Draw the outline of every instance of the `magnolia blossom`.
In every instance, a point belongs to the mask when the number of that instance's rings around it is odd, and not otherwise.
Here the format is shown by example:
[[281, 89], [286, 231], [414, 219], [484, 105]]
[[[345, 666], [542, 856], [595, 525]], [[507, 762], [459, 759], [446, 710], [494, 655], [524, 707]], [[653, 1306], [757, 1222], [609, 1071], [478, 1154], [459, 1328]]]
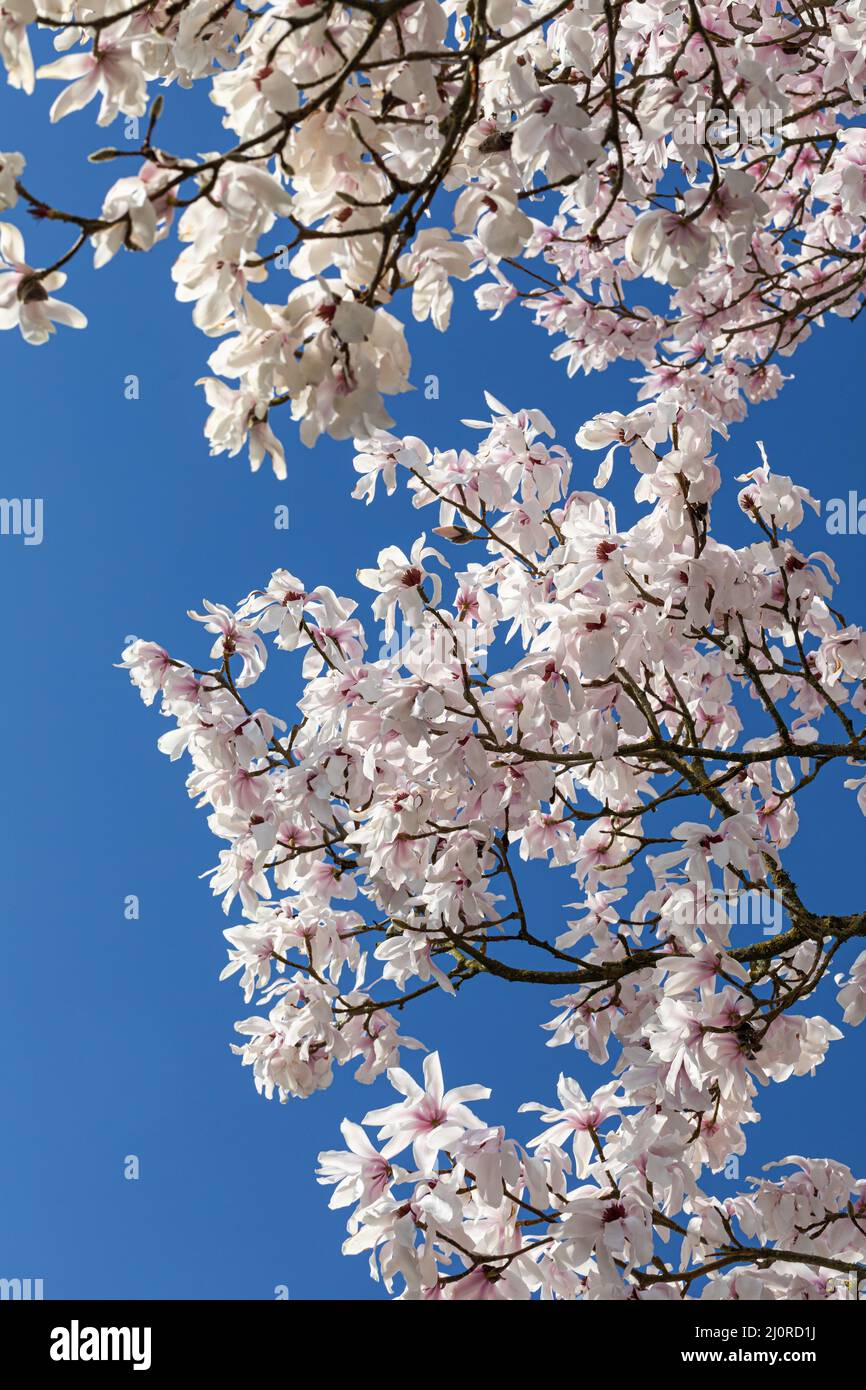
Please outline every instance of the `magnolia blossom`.
[[23, 171], [25, 160], [22, 154], [15, 152], [4, 153], [0, 152], [0, 211], [5, 211], [14, 207], [18, 197], [16, 184]]
[[66, 275], [58, 270], [47, 274], [37, 271], [26, 262], [23, 238], [17, 228], [8, 223], [0, 223], [0, 328], [18, 327], [25, 341], [32, 344], [44, 344], [56, 330], [55, 323], [74, 328], [85, 328], [88, 320], [80, 310], [53, 297], [52, 292], [66, 283]]
[[110, 225], [106, 232], [97, 234], [93, 239], [95, 247], [94, 265], [98, 268], [111, 259], [123, 244], [134, 250], [142, 251], [150, 250], [157, 236], [158, 208], [151, 196], [151, 191], [143, 178], [132, 177], [119, 180], [110, 191], [103, 206], [102, 216]]
[[619, 1083], [603, 1087], [588, 1100], [581, 1088], [574, 1080], [561, 1075], [557, 1088], [557, 1095], [563, 1107], [561, 1111], [551, 1110], [539, 1103], [524, 1103], [522, 1110], [541, 1110], [543, 1119], [550, 1127], [528, 1142], [530, 1148], [548, 1144], [564, 1145], [565, 1140], [572, 1137], [576, 1176], [581, 1177], [586, 1175], [596, 1148], [602, 1148], [596, 1132], [604, 1121], [617, 1114], [621, 1103], [615, 1098]]
[[0, 57], [5, 65], [10, 85], [31, 94], [35, 86], [35, 68], [29, 41], [29, 26], [36, 20], [37, 6], [34, 0], [5, 0], [0, 10]]
[[236, 683], [243, 686], [256, 680], [263, 669], [267, 658], [264, 643], [251, 626], [238, 621], [233, 613], [223, 605], [215, 605], [205, 600], [206, 614], [197, 614], [190, 609], [189, 616], [204, 624], [207, 631], [217, 634], [217, 639], [211, 650], [211, 656], [228, 660], [231, 656], [238, 655], [242, 658], [242, 666]]
[[866, 950], [855, 959], [848, 976], [837, 976], [837, 983], [842, 984], [838, 997], [839, 1004], [844, 1010], [844, 1022], [852, 1026], [860, 1024], [866, 1017]]
[[[425, 601], [438, 602], [441, 594], [441, 580], [437, 574], [428, 574], [424, 568], [424, 561], [431, 555], [444, 564], [448, 564], [435, 548], [424, 545], [426, 538], [423, 534], [414, 544], [408, 557], [396, 546], [389, 547], [380, 552], [376, 569], [363, 569], [358, 572], [359, 582], [379, 592], [373, 607], [374, 617], [384, 617], [386, 637], [394, 632], [395, 615], [398, 608], [406, 619], [412, 622], [420, 621]], [[431, 591], [429, 601], [424, 594], [425, 580]]]
[[375, 1148], [362, 1128], [345, 1119], [341, 1125], [341, 1131], [349, 1147], [349, 1152], [336, 1151], [319, 1155], [319, 1182], [337, 1184], [328, 1205], [335, 1209], [356, 1202], [366, 1208], [386, 1192], [395, 1177], [395, 1171], [388, 1160], [389, 1156], [399, 1151], [399, 1141], [392, 1140], [381, 1152]]
[[147, 95], [146, 78], [128, 42], [110, 40], [101, 44], [99, 53], [70, 54], [38, 69], [37, 78], [70, 81], [51, 106], [50, 119], [54, 122], [85, 106], [98, 94], [102, 98], [97, 120], [99, 126], [109, 125], [120, 110], [131, 116], [141, 116], [146, 109]]
[[707, 266], [713, 249], [711, 234], [707, 230], [676, 213], [653, 211], [644, 214], [631, 230], [625, 244], [626, 258], [656, 281], [680, 289], [688, 287], [700, 271]]
[[482, 1124], [465, 1105], [465, 1101], [485, 1099], [490, 1095], [488, 1088], [476, 1085], [462, 1086], [445, 1092], [441, 1065], [437, 1052], [426, 1057], [424, 1063], [424, 1088], [420, 1087], [408, 1073], [398, 1068], [389, 1069], [389, 1082], [406, 1098], [401, 1103], [368, 1112], [363, 1121], [365, 1125], [380, 1125], [378, 1139], [388, 1140], [396, 1153], [411, 1143], [416, 1162], [422, 1167], [430, 1164], [440, 1150], [452, 1144], [468, 1129], [479, 1128]]

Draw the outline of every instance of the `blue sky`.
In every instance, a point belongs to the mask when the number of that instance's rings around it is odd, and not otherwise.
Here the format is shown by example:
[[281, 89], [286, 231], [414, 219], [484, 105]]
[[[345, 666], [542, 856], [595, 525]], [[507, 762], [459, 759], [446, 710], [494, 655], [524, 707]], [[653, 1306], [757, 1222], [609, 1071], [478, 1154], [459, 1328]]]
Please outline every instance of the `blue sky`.
[[[207, 640], [183, 615], [204, 598], [233, 603], [282, 564], [305, 579], [363, 599], [353, 575], [387, 542], [410, 540], [425, 521], [398, 498], [366, 508], [351, 500], [351, 446], [323, 440], [313, 453], [298, 443], [290, 420], [279, 421], [290, 465], [288, 482], [249, 473], [245, 458], [210, 460], [203, 437], [204, 401], [194, 382], [210, 349], [172, 293], [173, 241], [146, 256], [124, 253], [98, 275], [79, 257], [63, 294], [87, 313], [91, 327], [33, 350], [11, 333], [0, 335], [0, 361], [5, 386], [3, 495], [44, 498], [44, 541], [38, 547], [0, 536], [5, 658], [0, 696], [6, 730], [4, 824], [6, 906], [0, 974], [4, 1140], [0, 1152], [0, 1276], [43, 1278], [46, 1297], [271, 1298], [280, 1284], [294, 1297], [377, 1297], [364, 1260], [340, 1257], [343, 1223], [312, 1176], [318, 1151], [339, 1145], [338, 1121], [387, 1100], [387, 1083], [361, 1089], [342, 1071], [330, 1092], [284, 1106], [263, 1101], [229, 1049], [233, 1021], [247, 1010], [234, 983], [220, 984], [226, 918], [200, 875], [215, 862], [216, 843], [185, 794], [182, 771], [154, 749], [166, 725], [140, 703], [115, 663], [129, 633], [151, 638], [188, 657], [203, 660]], [[460, 287], [454, 330], [447, 338], [409, 324], [416, 385], [432, 372], [441, 379], [438, 402], [418, 391], [397, 401], [398, 427], [446, 447], [467, 438], [457, 421], [484, 414], [484, 387], [509, 404], [543, 407], [568, 447], [579, 424], [599, 410], [632, 407], [631, 367], [572, 381], [547, 357], [551, 344], [518, 309], [493, 326], [473, 311], [470, 287]], [[774, 465], [825, 498], [864, 493], [862, 409], [866, 361], [861, 327], [833, 321], [787, 364], [797, 374], [778, 401], [758, 407], [719, 453], [726, 477], [755, 466], [760, 437]], [[551, 1015], [548, 994], [475, 981], [457, 1000], [424, 1000], [403, 1027], [441, 1049], [448, 1083], [485, 1082], [495, 1094], [481, 1112], [508, 1124], [520, 1099], [550, 1099], [561, 1068], [596, 1086], [607, 1077], [574, 1051], [545, 1049], [537, 1024]], [[764, 1124], [750, 1133], [743, 1175], [786, 1153], [833, 1154], [863, 1173], [866, 1124], [856, 1084], [866, 1061], [866, 1031], [834, 1046], [819, 1075], [761, 1093]], [[0, 90], [5, 145], [25, 151], [27, 187], [75, 211], [91, 211], [114, 171], [82, 162], [87, 151], [122, 138], [122, 124], [100, 133], [86, 111], [50, 129], [46, 112], [56, 88], [30, 98]], [[800, 799], [802, 828], [788, 864], [807, 902], [820, 911], [862, 910], [862, 820], [838, 769]], [[811, 516], [800, 536], [803, 548], [829, 550], [843, 572], [839, 602], [853, 620], [862, 617], [866, 536], [831, 536]], [[217, 144], [209, 108], [170, 92], [161, 143]], [[297, 690], [295, 664], [279, 654], [270, 673], [269, 704], [285, 715]], [[550, 875], [533, 890], [540, 909], [557, 912], [576, 895], [573, 881]], [[45, 263], [64, 246], [55, 228], [24, 226], [33, 261]], [[736, 544], [754, 535], [733, 506], [731, 484], [724, 505]], [[574, 485], [589, 487], [598, 457], [579, 456]], [[274, 506], [290, 508], [289, 533], [273, 529]], [[634, 478], [620, 465], [613, 495], [623, 499]], [[140, 899], [140, 920], [124, 920], [124, 898]], [[124, 399], [126, 375], [139, 376], [140, 399]], [[124, 1180], [124, 1158], [140, 1160], [140, 1180]], [[535, 1131], [530, 1116], [513, 1124], [519, 1138]]]

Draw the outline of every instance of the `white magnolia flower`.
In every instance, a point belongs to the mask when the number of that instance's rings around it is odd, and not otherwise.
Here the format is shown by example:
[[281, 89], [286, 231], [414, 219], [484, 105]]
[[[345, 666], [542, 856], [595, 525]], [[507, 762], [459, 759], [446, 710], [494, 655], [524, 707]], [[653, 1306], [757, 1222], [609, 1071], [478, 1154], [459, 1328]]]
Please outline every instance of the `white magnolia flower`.
[[0, 152], [0, 211], [5, 211], [14, 207], [18, 199], [16, 181], [20, 178], [26, 162], [23, 155], [16, 152], [6, 153]]
[[118, 180], [109, 191], [103, 204], [102, 219], [113, 224], [108, 230], [96, 233], [92, 239], [95, 248], [94, 267], [99, 268], [108, 262], [123, 245], [137, 251], [148, 251], [155, 242], [157, 230], [157, 216], [150, 189], [141, 178], [131, 177]]
[[836, 978], [837, 985], [842, 985], [837, 997], [839, 1005], [844, 1009], [844, 1022], [851, 1026], [858, 1026], [866, 1017], [866, 950], [854, 960], [847, 977], [839, 974]]
[[402, 1102], [369, 1112], [364, 1116], [363, 1125], [380, 1125], [378, 1136], [380, 1140], [389, 1140], [388, 1151], [397, 1153], [411, 1144], [416, 1162], [426, 1172], [433, 1164], [438, 1152], [460, 1138], [466, 1130], [483, 1128], [482, 1122], [467, 1108], [464, 1102], [490, 1098], [490, 1089], [479, 1085], [461, 1086], [446, 1092], [438, 1053], [431, 1053], [424, 1061], [424, 1087], [419, 1086], [408, 1073], [398, 1068], [388, 1069], [389, 1081], [405, 1098]]
[[26, 263], [23, 238], [17, 228], [7, 223], [0, 223], [0, 330], [18, 326], [25, 341], [34, 345], [44, 344], [55, 331], [55, 324], [76, 328], [85, 328], [88, 320], [77, 308], [54, 298], [52, 292], [66, 283], [66, 275], [58, 271], [45, 275], [36, 271]]
[[698, 222], [676, 213], [654, 209], [641, 215], [628, 235], [625, 246], [625, 255], [629, 262], [656, 281], [679, 289], [688, 287], [700, 271], [707, 267], [713, 248], [713, 235]]
[[[397, 546], [389, 546], [379, 553], [377, 567], [358, 570], [357, 577], [362, 584], [379, 592], [372, 609], [376, 617], [385, 619], [385, 634], [388, 638], [394, 633], [395, 614], [398, 607], [410, 623], [420, 627], [425, 602], [437, 604], [441, 595], [441, 578], [437, 575], [428, 573], [424, 568], [424, 560], [431, 555], [447, 566], [447, 562], [438, 550], [425, 545], [426, 536], [422, 534], [415, 542], [408, 557]], [[426, 584], [429, 590], [425, 599], [423, 592]]]
[[39, 79], [72, 80], [51, 106], [50, 121], [55, 122], [87, 105], [95, 96], [101, 95], [101, 103], [96, 123], [102, 127], [110, 124], [120, 111], [137, 118], [145, 113], [147, 102], [147, 85], [145, 75], [128, 42], [107, 40], [101, 44], [98, 55], [91, 52], [67, 55], [39, 68], [36, 74]]

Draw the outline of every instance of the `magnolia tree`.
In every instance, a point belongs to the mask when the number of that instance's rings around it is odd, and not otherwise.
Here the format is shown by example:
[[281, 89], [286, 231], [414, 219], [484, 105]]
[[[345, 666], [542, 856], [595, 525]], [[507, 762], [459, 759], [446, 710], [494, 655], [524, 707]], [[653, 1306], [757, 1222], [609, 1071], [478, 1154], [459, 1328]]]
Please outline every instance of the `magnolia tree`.
[[[369, 1252], [372, 1272], [401, 1296], [433, 1298], [825, 1299], [843, 1297], [866, 1262], [866, 1182], [832, 1159], [782, 1158], [784, 1171], [719, 1200], [708, 1178], [743, 1150], [759, 1087], [813, 1072], [842, 1030], [866, 1017], [866, 912], [833, 916], [800, 895], [792, 850], [801, 793], [836, 764], [866, 814], [866, 635], [837, 609], [833, 560], [799, 550], [792, 536], [814, 498], [767, 461], [738, 478], [745, 544], [712, 532], [712, 505], [723, 484], [714, 438], [785, 381], [779, 364], [828, 312], [856, 317], [866, 282], [866, 130], [857, 123], [866, 75], [866, 3], [809, 7], [679, 0], [528, 4], [515, 0], [232, 3], [2, 0], [0, 47], [13, 86], [61, 80], [53, 121], [99, 97], [98, 124], [122, 121], [126, 147], [95, 150], [95, 161], [134, 161], [90, 213], [62, 210], [26, 179], [25, 151], [0, 155], [0, 206], [59, 223], [68, 240], [48, 267], [30, 266], [18, 225], [3, 224], [0, 322], [37, 344], [84, 316], [53, 296], [88, 246], [97, 265], [178, 234], [177, 294], [215, 346], [205, 380], [210, 448], [286, 468], [271, 412], [287, 404], [305, 439], [355, 437], [358, 499], [406, 485], [432, 532], [387, 548], [357, 577], [375, 596], [367, 630], [353, 600], [281, 568], [240, 603], [191, 614], [214, 638], [208, 668], [137, 640], [122, 655], [135, 686], [173, 722], [159, 748], [193, 762], [187, 785], [223, 844], [211, 884], [235, 918], [224, 976], [239, 976], [247, 1007], [236, 1050], [264, 1096], [309, 1097], [347, 1063], [362, 1084], [386, 1074], [399, 1099], [342, 1126], [346, 1150], [321, 1154], [319, 1176], [349, 1213], [346, 1252]], [[573, 374], [626, 358], [641, 364], [640, 403], [581, 425], [577, 446], [605, 452], [591, 491], [571, 488], [571, 459], [539, 410], [510, 411], [490, 396], [477, 448], [443, 449], [393, 434], [383, 398], [409, 388], [410, 365], [398, 305], [447, 330], [455, 281], [474, 280], [476, 305], [496, 316], [528, 307]], [[400, 1032], [415, 1000], [441, 990], [459, 1009], [486, 977], [551, 996], [548, 1046], [575, 1046], [608, 1072], [592, 1095], [564, 1075], [525, 1145], [478, 1105], [490, 1092], [475, 1083], [446, 1090], [437, 1053], [426, 1055], [421, 1084], [401, 1053], [428, 1045]], [[173, 153], [157, 145], [163, 98], [149, 87], [185, 88], [204, 81], [229, 136], [210, 154]], [[267, 713], [254, 699], [269, 644], [299, 654], [304, 687], [296, 718]], [[565, 879], [570, 918], [534, 913], [525, 879], [534, 859]], [[617, 449], [636, 472], [636, 521], [624, 527], [605, 493]]]

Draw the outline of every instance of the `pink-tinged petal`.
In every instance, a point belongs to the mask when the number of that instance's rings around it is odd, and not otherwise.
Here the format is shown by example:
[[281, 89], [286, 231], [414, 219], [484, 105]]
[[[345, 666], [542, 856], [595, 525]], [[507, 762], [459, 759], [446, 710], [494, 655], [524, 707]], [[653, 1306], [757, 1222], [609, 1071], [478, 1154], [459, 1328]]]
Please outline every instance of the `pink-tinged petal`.
[[560, 1122], [543, 1131], [528, 1141], [528, 1148], [534, 1148], [543, 1143], [549, 1143], [559, 1146], [566, 1142], [570, 1134], [574, 1133], [574, 1126], [568, 1121], [560, 1121]]
[[402, 1115], [404, 1112], [403, 1104], [396, 1104], [367, 1111], [364, 1116], [362, 1122], [364, 1125], [373, 1126], [387, 1123], [392, 1119]]
[[52, 123], [56, 123], [66, 115], [83, 108], [91, 101], [97, 90], [98, 84], [98, 73], [95, 71], [73, 83], [63, 91], [53, 104], [50, 111], [50, 119]]
[[429, 1095], [437, 1102], [441, 1102], [444, 1094], [444, 1080], [438, 1052], [434, 1052], [424, 1059], [423, 1068], [426, 1089]]
[[477, 1084], [469, 1084], [448, 1091], [446, 1099], [449, 1105], [458, 1104], [465, 1101], [484, 1100], [489, 1099], [492, 1093], [490, 1088]]
[[78, 79], [97, 69], [97, 61], [91, 53], [82, 54], [68, 54], [48, 64], [40, 66], [36, 74], [38, 78], [45, 78], [59, 80]]
[[341, 1132], [350, 1150], [356, 1155], [366, 1158], [375, 1158], [379, 1156], [363, 1128], [359, 1125], [345, 1118], [340, 1127]]
[[594, 476], [593, 483], [593, 487], [600, 488], [606, 485], [610, 478], [612, 473], [614, 457], [619, 444], [614, 444], [608, 451], [601, 465]]
[[86, 328], [88, 320], [85, 315], [78, 309], [64, 302], [49, 297], [45, 302], [44, 306], [49, 318], [56, 322], [72, 328], [81, 329]]
[[41, 345], [48, 341], [49, 336], [55, 331], [50, 321], [44, 311], [44, 304], [34, 305], [22, 305], [18, 323], [22, 336], [26, 342], [32, 345]]
[[423, 1096], [423, 1090], [407, 1071], [401, 1068], [397, 1067], [388, 1069], [387, 1075], [390, 1082], [394, 1088], [411, 1100], [415, 1100]]
[[6, 262], [18, 269], [26, 268], [24, 242], [20, 230], [11, 223], [0, 223], [0, 252]]

